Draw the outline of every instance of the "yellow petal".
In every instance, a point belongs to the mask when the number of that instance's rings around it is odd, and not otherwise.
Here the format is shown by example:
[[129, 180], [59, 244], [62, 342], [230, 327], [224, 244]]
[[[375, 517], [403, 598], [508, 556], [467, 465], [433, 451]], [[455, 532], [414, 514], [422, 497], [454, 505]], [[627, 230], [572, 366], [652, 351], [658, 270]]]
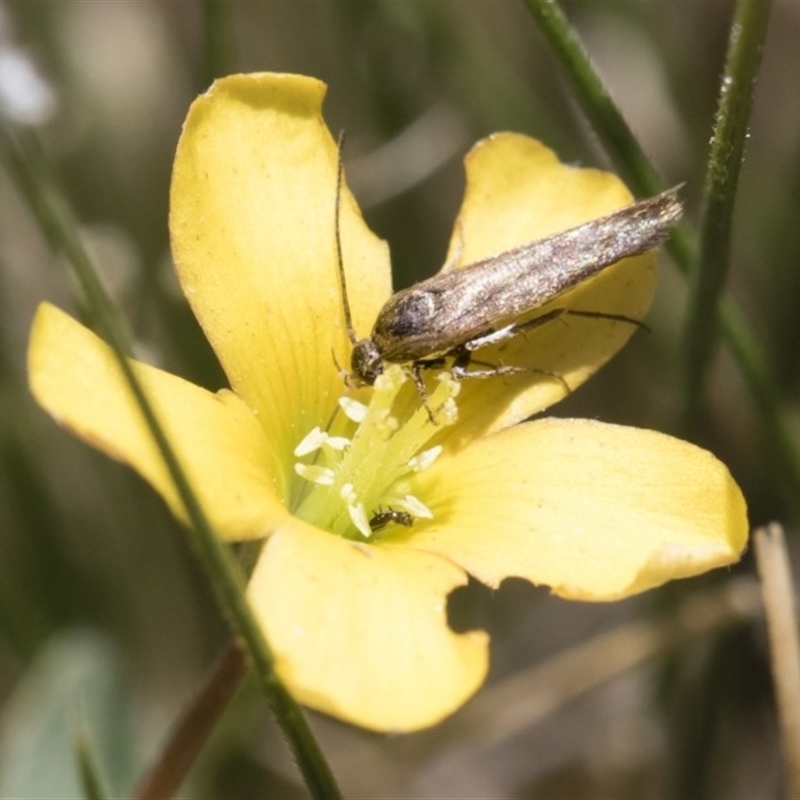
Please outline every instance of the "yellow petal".
[[447, 593], [467, 580], [463, 572], [442, 558], [410, 550], [355, 544], [293, 519], [266, 542], [247, 591], [276, 657], [278, 672], [299, 702], [347, 721], [380, 731], [409, 731], [433, 725], [464, 703], [483, 682], [488, 664], [487, 636], [482, 632], [456, 634], [448, 627], [446, 617]]
[[738, 560], [746, 543], [748, 529], [744, 498], [725, 466], [707, 451], [664, 434], [585, 420], [546, 419], [524, 424], [480, 440], [450, 459], [443, 458], [420, 476], [414, 492], [434, 511], [433, 523], [409, 534], [409, 545], [446, 556], [485, 583], [495, 587], [506, 577], [518, 576], [548, 586], [564, 598], [612, 601], [678, 578], [691, 576]]
[[[181, 285], [234, 390], [259, 414], [268, 437], [287, 460], [295, 445], [311, 428], [328, 418], [343, 387], [333, 359], [348, 367], [350, 346], [345, 333], [335, 246], [336, 147], [320, 115], [326, 85], [314, 79], [292, 75], [256, 74], [222, 78], [192, 105], [178, 147], [172, 180], [170, 224], [173, 252]], [[349, 293], [357, 330], [367, 331], [391, 289], [387, 246], [368, 231], [348, 190], [342, 197], [341, 231]]]
[[[450, 246], [448, 267], [457, 268], [587, 222], [632, 203], [631, 195], [616, 176], [599, 170], [578, 168], [559, 162], [555, 154], [539, 142], [518, 134], [502, 133], [479, 142], [466, 157], [467, 190]], [[504, 428], [546, 408], [566, 394], [559, 376], [574, 390], [620, 349], [637, 328], [631, 323], [566, 316], [533, 330], [502, 347], [494, 346], [477, 351], [475, 357], [493, 364], [520, 365], [542, 372], [482, 380], [465, 380], [459, 404], [462, 435], [466, 441], [482, 432]], [[637, 320], [643, 319], [652, 299], [655, 283], [655, 253], [624, 260], [537, 311], [536, 317], [555, 307], [617, 314]]]
[[[235, 394], [226, 390], [215, 395], [171, 374], [137, 362], [132, 362], [204, 509], [221, 537], [235, 540], [266, 536], [288, 513], [279, 500], [285, 489], [272, 451], [254, 415]], [[93, 333], [54, 306], [42, 304], [35, 315], [29, 350], [29, 380], [34, 397], [58, 422], [96, 448], [136, 469], [161, 495], [174, 513], [185, 522], [186, 514], [154, 442], [108, 346]]]

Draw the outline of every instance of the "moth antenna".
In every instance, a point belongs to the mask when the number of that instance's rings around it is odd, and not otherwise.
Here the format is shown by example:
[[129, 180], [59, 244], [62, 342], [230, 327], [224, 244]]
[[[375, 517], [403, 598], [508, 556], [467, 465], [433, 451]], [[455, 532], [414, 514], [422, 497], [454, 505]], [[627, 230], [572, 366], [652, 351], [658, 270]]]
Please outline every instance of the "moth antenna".
[[340, 228], [340, 212], [343, 183], [343, 149], [345, 137], [345, 131], [341, 130], [338, 137], [337, 146], [337, 178], [335, 204], [335, 238], [338, 268], [346, 328], [348, 336], [352, 344], [356, 344], [358, 340], [352, 321], [347, 289], [347, 285], [344, 267]]

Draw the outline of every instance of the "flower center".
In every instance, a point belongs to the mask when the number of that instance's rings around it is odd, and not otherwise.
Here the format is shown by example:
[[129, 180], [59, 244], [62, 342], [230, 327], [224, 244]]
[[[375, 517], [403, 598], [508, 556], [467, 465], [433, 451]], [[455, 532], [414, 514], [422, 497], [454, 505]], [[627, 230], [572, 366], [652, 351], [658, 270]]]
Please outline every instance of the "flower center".
[[408, 378], [408, 371], [397, 365], [391, 365], [376, 380], [369, 406], [348, 397], [341, 397], [339, 405], [345, 416], [348, 436], [334, 436], [316, 426], [297, 446], [293, 454], [300, 459], [295, 465], [295, 472], [309, 483], [295, 511], [296, 515], [322, 528], [347, 538], [369, 539], [390, 524], [410, 525], [415, 518], [430, 519], [433, 515], [429, 508], [410, 492], [410, 482], [414, 474], [430, 466], [442, 451], [441, 445], [424, 449], [432, 437], [457, 419], [456, 396], [460, 386], [446, 371], [437, 377], [439, 384], [427, 399], [402, 423], [391, 413], [397, 397]]

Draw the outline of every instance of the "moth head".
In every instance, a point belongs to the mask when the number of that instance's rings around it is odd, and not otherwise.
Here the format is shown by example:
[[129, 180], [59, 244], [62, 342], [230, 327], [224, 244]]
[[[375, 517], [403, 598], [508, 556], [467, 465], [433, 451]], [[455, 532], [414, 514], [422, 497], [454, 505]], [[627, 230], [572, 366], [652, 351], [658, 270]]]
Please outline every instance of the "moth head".
[[353, 388], [365, 385], [373, 385], [378, 376], [382, 373], [384, 368], [382, 356], [372, 339], [363, 339], [354, 344], [351, 356], [351, 373], [347, 382]]

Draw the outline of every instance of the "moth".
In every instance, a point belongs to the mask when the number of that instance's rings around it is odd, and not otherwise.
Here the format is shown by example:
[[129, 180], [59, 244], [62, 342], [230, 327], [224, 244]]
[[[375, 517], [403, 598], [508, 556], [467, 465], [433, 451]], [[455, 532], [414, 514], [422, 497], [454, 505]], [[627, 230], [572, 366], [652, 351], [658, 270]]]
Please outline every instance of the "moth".
[[440, 365], [451, 358], [453, 375], [459, 377], [526, 371], [522, 366], [497, 366], [487, 370], [467, 370], [475, 350], [516, 336], [563, 313], [617, 319], [637, 324], [636, 320], [609, 314], [556, 309], [520, 323], [521, 319], [624, 258], [640, 254], [660, 245], [683, 214], [676, 187], [581, 225], [457, 269], [447, 270], [393, 294], [380, 310], [369, 338], [358, 339], [351, 322], [338, 221], [342, 174], [340, 154], [336, 211], [336, 245], [347, 332], [353, 346], [347, 383], [352, 387], [372, 385], [388, 363], [409, 365], [424, 396], [424, 384], [419, 374], [422, 368]]

